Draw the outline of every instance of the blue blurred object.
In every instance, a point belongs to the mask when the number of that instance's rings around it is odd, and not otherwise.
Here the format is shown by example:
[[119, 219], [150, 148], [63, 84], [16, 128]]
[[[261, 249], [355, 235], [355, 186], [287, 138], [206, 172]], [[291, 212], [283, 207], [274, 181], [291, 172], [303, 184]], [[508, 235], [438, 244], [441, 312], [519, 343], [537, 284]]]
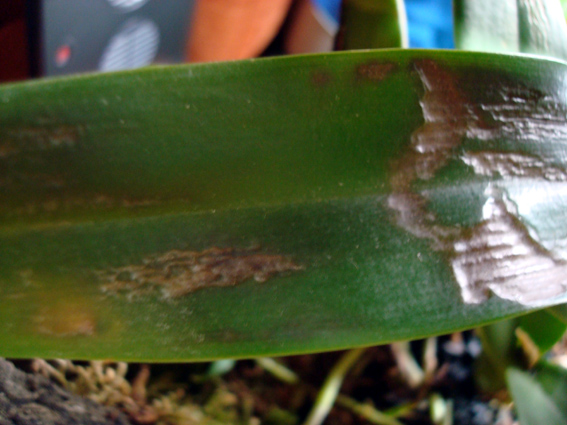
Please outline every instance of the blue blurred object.
[[[408, 26], [410, 47], [421, 48], [454, 48], [453, 29], [452, 0], [405, 0], [408, 22]], [[313, 4], [330, 18], [338, 23], [340, 16], [341, 0], [312, 0]]]
[[408, 21], [409, 41], [410, 47], [417, 48], [454, 48], [453, 27], [452, 0], [406, 0], [405, 2]]
[[340, 18], [341, 0], [312, 0], [312, 2], [316, 7], [318, 9], [322, 11], [330, 18], [335, 22], [338, 23]]

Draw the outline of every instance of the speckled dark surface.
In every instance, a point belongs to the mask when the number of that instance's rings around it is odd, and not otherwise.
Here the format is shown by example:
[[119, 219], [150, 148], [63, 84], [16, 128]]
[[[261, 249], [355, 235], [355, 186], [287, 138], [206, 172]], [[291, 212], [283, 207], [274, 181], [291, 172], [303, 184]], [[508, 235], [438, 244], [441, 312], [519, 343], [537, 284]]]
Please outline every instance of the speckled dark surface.
[[10, 362], [0, 359], [0, 425], [65, 425], [69, 424], [96, 425], [128, 425], [129, 423], [125, 416], [117, 410], [104, 407], [90, 400], [71, 394], [42, 376], [29, 374], [19, 370]]

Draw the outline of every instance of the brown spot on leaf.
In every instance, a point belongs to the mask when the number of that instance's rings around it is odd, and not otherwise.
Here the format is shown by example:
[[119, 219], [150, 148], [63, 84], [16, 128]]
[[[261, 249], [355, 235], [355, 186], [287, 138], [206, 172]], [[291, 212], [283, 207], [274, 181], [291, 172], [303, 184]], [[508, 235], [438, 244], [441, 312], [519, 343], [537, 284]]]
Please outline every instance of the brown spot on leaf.
[[383, 80], [391, 74], [398, 67], [392, 63], [387, 63], [375, 61], [371, 61], [360, 65], [356, 69], [356, 73], [357, 79], [364, 80], [369, 80], [378, 82]]
[[261, 254], [252, 250], [237, 250], [230, 248], [218, 248], [214, 247], [201, 252], [173, 250], [163, 254], [146, 258], [141, 264], [127, 266], [100, 273], [102, 277], [109, 282], [103, 285], [103, 291], [112, 293], [127, 292], [131, 295], [138, 295], [159, 289], [165, 297], [179, 297], [204, 288], [234, 286], [252, 278], [259, 282], [265, 282], [272, 276], [303, 269], [288, 258], [280, 255]]
[[61, 337], [80, 336], [89, 336], [95, 334], [97, 326], [95, 315], [91, 307], [83, 300], [63, 299], [52, 304], [45, 305], [41, 307], [34, 317], [34, 321], [36, 328], [39, 333]]

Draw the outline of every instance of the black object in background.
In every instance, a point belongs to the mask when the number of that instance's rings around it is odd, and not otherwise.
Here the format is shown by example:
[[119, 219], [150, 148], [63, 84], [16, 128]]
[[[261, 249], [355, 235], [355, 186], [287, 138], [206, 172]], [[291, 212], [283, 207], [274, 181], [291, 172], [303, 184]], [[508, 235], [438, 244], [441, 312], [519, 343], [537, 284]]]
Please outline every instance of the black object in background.
[[186, 61], [185, 48], [194, 0], [28, 0], [28, 26], [30, 30], [30, 44], [32, 55], [32, 76], [51, 76], [85, 72], [110, 71], [135, 68], [157, 63], [177, 63]]

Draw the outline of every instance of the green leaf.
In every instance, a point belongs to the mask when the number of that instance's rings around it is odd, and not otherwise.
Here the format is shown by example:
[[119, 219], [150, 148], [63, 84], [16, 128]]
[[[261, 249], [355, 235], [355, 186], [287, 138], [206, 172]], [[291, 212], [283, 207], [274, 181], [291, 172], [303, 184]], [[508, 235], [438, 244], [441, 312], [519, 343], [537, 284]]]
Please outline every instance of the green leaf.
[[560, 320], [565, 323], [567, 323], [567, 304], [561, 304], [563, 305], [556, 306], [549, 309], [548, 310], [548, 311]]
[[554, 346], [562, 337], [567, 329], [567, 323], [563, 322], [554, 316], [550, 310], [542, 310], [522, 317], [519, 321], [519, 327], [528, 334], [530, 338], [538, 348], [540, 353], [544, 354]]
[[517, 0], [503, 0], [496, 2], [485, 0], [453, 0], [454, 16], [455, 46], [457, 49], [496, 52], [520, 52], [518, 13]]
[[0, 356], [18, 357], [104, 358], [163, 361], [278, 355], [368, 345], [457, 331], [565, 301], [566, 262], [560, 259], [567, 233], [566, 111], [567, 65], [557, 61], [466, 52], [401, 50], [357, 52], [163, 68], [26, 83], [0, 87]]
[[454, 4], [455, 16], [455, 39], [456, 47], [460, 49], [497, 52], [523, 52], [567, 59], [567, 26], [559, 0], [504, 0], [497, 2], [486, 0], [455, 0]]
[[535, 370], [535, 375], [536, 379], [543, 389], [549, 396], [560, 411], [564, 418], [567, 418], [567, 370], [560, 366], [543, 361], [538, 364]]
[[538, 425], [542, 424], [551, 425], [562, 425], [567, 424], [567, 372], [561, 368], [542, 364], [534, 377], [526, 372], [511, 368], [507, 372], [508, 386], [515, 404], [521, 425]]
[[341, 50], [346, 50], [382, 48], [408, 47], [408, 32], [404, 1], [400, 0], [344, 0], [342, 11], [342, 28], [338, 43]]
[[552, 307], [551, 309], [541, 310], [513, 319], [500, 321], [478, 329], [477, 332], [482, 342], [483, 351], [476, 361], [475, 370], [475, 381], [482, 390], [489, 393], [495, 393], [505, 387], [505, 373], [509, 367], [523, 368], [530, 364], [534, 364], [554, 346], [564, 335], [567, 325], [551, 314], [550, 310], [557, 307]]
[[475, 372], [474, 376], [476, 384], [483, 392], [490, 393], [495, 393], [505, 388], [506, 382], [506, 372], [511, 366], [516, 367], [520, 367], [524, 366], [525, 362], [516, 337], [515, 331], [518, 325], [519, 319], [511, 319], [497, 322], [478, 329], [476, 331], [482, 343], [482, 352], [475, 362]]
[[564, 17], [562, 8], [559, 0], [542, 0], [536, 1], [522, 0], [518, 2], [518, 7], [520, 42], [520, 47], [522, 52], [531, 53], [567, 59], [567, 24]]

